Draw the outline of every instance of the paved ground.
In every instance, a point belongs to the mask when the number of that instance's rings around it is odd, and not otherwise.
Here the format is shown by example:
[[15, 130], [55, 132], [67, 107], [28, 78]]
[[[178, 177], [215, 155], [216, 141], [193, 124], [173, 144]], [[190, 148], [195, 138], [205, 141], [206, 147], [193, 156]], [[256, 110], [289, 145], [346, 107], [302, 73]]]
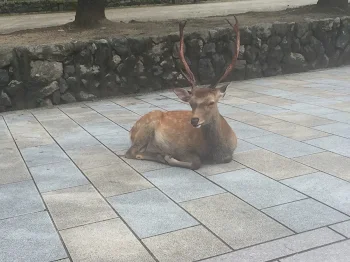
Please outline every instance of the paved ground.
[[187, 105], [181, 103], [169, 92], [61, 106], [57, 108], [7, 113], [0, 116], [0, 261], [133, 261], [191, 261], [212, 258], [207, 261], [270, 261], [291, 262], [349, 261], [350, 249], [350, 66], [332, 70], [232, 83], [219, 109], [238, 134], [239, 144], [233, 160], [230, 164], [205, 166], [196, 172], [150, 162], [125, 160], [122, 156], [129, 145], [128, 131], [138, 117], [158, 107], [165, 110], [188, 109]]
[[[107, 9], [106, 14], [107, 18], [113, 21], [120, 21], [127, 22], [131, 20], [144, 21], [160, 21], [172, 19], [180, 19], [206, 17], [243, 13], [251, 11], [274, 11], [283, 10], [289, 7], [294, 7], [315, 4], [317, 0], [295, 0], [291, 2], [290, 0], [240, 0], [242, 1], [219, 2], [187, 5], [165, 6], [160, 6], [138, 7], [129, 8]], [[75, 14], [74, 12], [66, 12], [64, 13], [36, 14], [4, 16], [0, 16], [0, 34], [9, 33], [16, 31], [25, 29], [38, 28], [61, 25], [73, 21]]]

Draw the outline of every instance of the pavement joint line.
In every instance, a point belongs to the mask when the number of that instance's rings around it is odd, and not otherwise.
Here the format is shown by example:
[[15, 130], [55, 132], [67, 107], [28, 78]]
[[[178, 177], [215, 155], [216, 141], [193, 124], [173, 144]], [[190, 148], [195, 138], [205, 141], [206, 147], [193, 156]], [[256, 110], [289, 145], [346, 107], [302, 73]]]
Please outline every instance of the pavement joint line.
[[[347, 241], [350, 239], [345, 239], [347, 238], [340, 240], [330, 243], [327, 243], [327, 244], [315, 247], [305, 250], [303, 250], [299, 252], [285, 256], [277, 258], [278, 259], [283, 259], [294, 256], [294, 255], [299, 254], [305, 253], [313, 250], [320, 249], [324, 247], [330, 246], [334, 244], [336, 244]], [[265, 261], [268, 262], [272, 262], [276, 260], [274, 258], [273, 260]]]
[[334, 225], [346, 222], [349, 222], [350, 220], [345, 220], [347, 221], [342, 221], [332, 225], [328, 225], [327, 227], [331, 230], [338, 234], [342, 236], [346, 239], [349, 239], [349, 237], [348, 237], [343, 234], [332, 228], [331, 227], [331, 226], [335, 226]]
[[[278, 238], [260, 243], [237, 249], [232, 252], [225, 253], [228, 254], [233, 253], [251, 248], [264, 244], [265, 244], [280, 240], [290, 237], [297, 236], [301, 234], [317, 230], [324, 228], [326, 228], [329, 226], [326, 226], [322, 227], [305, 231], [291, 235], [286, 236]], [[296, 254], [302, 253], [315, 249], [324, 247], [330, 245], [348, 240], [347, 238], [340, 240], [334, 242], [319, 246], [308, 249], [301, 252], [294, 253], [290, 255], [281, 257], [275, 258], [271, 260], [265, 261], [268, 262], [272, 262], [282, 258], [284, 258], [295, 255]], [[193, 261], [195, 262], [198, 262], [206, 260], [207, 258], [203, 259]], [[216, 255], [214, 256], [208, 258], [211, 258], [219, 257], [222, 255]], [[335, 231], [338, 235], [342, 235], [340, 234]]]
[[259, 210], [263, 212], [266, 208], [267, 209], [277, 207], [284, 205], [293, 203], [298, 202], [309, 199], [309, 197], [307, 196], [304, 198], [296, 200], [283, 203], [271, 206], [266, 207], [259, 209]]
[[[10, 132], [11, 136], [15, 143], [17, 149], [31, 177], [36, 189], [45, 208], [44, 212], [48, 212], [47, 213], [54, 228], [67, 255], [70, 260], [72, 260], [71, 257], [71, 256], [65, 243], [54, 221], [52, 216], [44, 199], [41, 193], [33, 176], [19, 148], [17, 143], [14, 139], [12, 132]], [[4, 120], [6, 127], [7, 125], [8, 130], [10, 130], [10, 129], [6, 120], [5, 118]], [[36, 117], [32, 114], [30, 115], [33, 115], [37, 122], [42, 126], [41, 124]], [[47, 132], [46, 128], [45, 131]]]

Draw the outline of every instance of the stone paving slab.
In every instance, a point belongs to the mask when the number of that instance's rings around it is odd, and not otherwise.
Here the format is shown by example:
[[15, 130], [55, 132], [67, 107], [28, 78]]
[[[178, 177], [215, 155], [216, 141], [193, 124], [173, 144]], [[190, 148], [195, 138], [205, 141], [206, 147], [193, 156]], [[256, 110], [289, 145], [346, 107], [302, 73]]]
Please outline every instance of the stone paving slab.
[[43, 198], [46, 203], [54, 221], [59, 230], [75, 227], [82, 225], [105, 220], [117, 217], [117, 216], [113, 210], [91, 185], [84, 185], [81, 186], [44, 193]]
[[73, 260], [74, 261], [84, 261], [88, 262], [105, 261], [121, 261], [130, 262], [139, 261], [150, 262], [155, 261], [137, 239], [120, 219], [111, 219], [113, 220], [104, 221], [83, 226], [61, 231], [61, 234], [64, 241]]
[[332, 243], [344, 239], [344, 237], [327, 228], [319, 229], [283, 238], [269, 242], [257, 245], [252, 247], [227, 254], [213, 258], [202, 261], [211, 262], [256, 262], [271, 261], [277, 258], [286, 256], [306, 250], [317, 247]]
[[152, 171], [144, 173], [143, 174], [146, 178], [163, 192], [176, 202], [182, 202], [189, 201], [195, 199], [209, 196], [226, 192], [226, 191], [220, 188], [198, 174], [191, 170], [175, 168], [169, 168]]
[[340, 179], [321, 172], [316, 172], [318, 173], [314, 173], [298, 177], [285, 180], [281, 181], [285, 184], [305, 194], [314, 198], [319, 201], [328, 205], [350, 216], [350, 183]]
[[343, 235], [344, 236], [348, 238], [350, 238], [350, 221], [345, 221], [347, 222], [343, 222], [329, 227]]
[[234, 249], [241, 248], [292, 234], [292, 231], [283, 226], [234, 196], [227, 193], [182, 203], [181, 206], [227, 243]]
[[349, 261], [350, 253], [350, 240], [334, 244], [321, 248], [320, 248], [303, 253], [289, 257], [289, 258], [282, 259], [279, 261], [284, 262], [303, 262], [307, 261], [309, 262], [328, 261], [345, 262]]
[[316, 146], [320, 148], [325, 149], [334, 153], [348, 157], [350, 157], [350, 139], [342, 138], [344, 137], [334, 136], [326, 136], [328, 137], [319, 138], [305, 141], [305, 143]]
[[84, 171], [84, 173], [94, 186], [99, 190], [100, 194], [106, 197], [114, 196], [141, 190], [153, 187], [154, 186], [150, 183], [128, 165], [122, 162], [117, 163], [112, 165], [95, 168]]
[[5, 262], [21, 261], [36, 262], [44, 262], [57, 260], [68, 257], [67, 256], [66, 252], [47, 212], [41, 212], [29, 214], [22, 216], [14, 217], [0, 221], [0, 244], [1, 248], [0, 253], [0, 261]]
[[315, 170], [292, 160], [276, 154], [266, 150], [258, 149], [260, 150], [255, 150], [241, 153], [234, 155], [234, 160], [263, 174], [277, 180], [298, 176], [310, 173], [315, 172]]
[[146, 190], [139, 191], [132, 193], [126, 194], [109, 198], [108, 200], [120, 215], [130, 226], [140, 238], [144, 238], [165, 233], [184, 228], [193, 226], [199, 223], [187, 213], [169, 199], [157, 189], [148, 189]]
[[350, 125], [342, 123], [334, 123], [336, 124], [332, 124], [315, 127], [315, 129], [319, 130], [332, 134], [347, 138], [350, 138]]
[[241, 170], [224, 173], [212, 176], [209, 179], [221, 186], [227, 190], [253, 206], [259, 209], [265, 208], [306, 198], [306, 196], [294, 190], [282, 185], [278, 182], [250, 169], [241, 169]]
[[178, 231], [157, 236], [148, 238], [142, 240], [146, 245], [155, 255], [160, 261], [175, 262], [181, 261], [181, 262], [198, 260], [218, 255], [229, 252], [232, 250], [206, 229], [202, 226], [196, 226], [191, 228], [183, 229]]
[[35, 186], [32, 180], [22, 182], [0, 185], [0, 219], [8, 218], [21, 215], [42, 211], [46, 208], [45, 207]]
[[276, 122], [278, 123], [273, 123], [268, 125], [262, 126], [261, 127], [261, 128], [280, 135], [293, 139], [298, 141], [309, 140], [316, 138], [327, 136], [329, 136], [329, 134], [325, 132], [318, 131], [310, 128], [287, 122]]
[[304, 143], [282, 136], [275, 134], [267, 135], [262, 137], [246, 139], [246, 141], [250, 143], [258, 146], [265, 149], [283, 156], [290, 158], [313, 154], [322, 152], [323, 150], [314, 146], [310, 146]]
[[349, 217], [327, 206], [312, 199], [306, 199], [273, 207], [262, 210], [262, 211], [298, 233], [317, 228], [329, 225], [350, 219]]
[[79, 103], [4, 113], [0, 114], [0, 233], [0, 255], [0, 261], [44, 261], [192, 261], [206, 259], [210, 261], [318, 261], [348, 261], [347, 246], [350, 216], [350, 139], [348, 135], [350, 120], [347, 104], [350, 100], [349, 67], [231, 83], [226, 98], [219, 105], [222, 114], [232, 126], [238, 137], [238, 146], [230, 163], [217, 165], [205, 164], [198, 170], [191, 171], [154, 162], [124, 159], [124, 155], [130, 144], [128, 131], [140, 116], [152, 110], [190, 109], [188, 105], [182, 102], [170, 91], [165, 91]]
[[294, 160], [313, 168], [340, 178], [350, 181], [350, 158], [345, 157], [334, 153], [328, 152], [324, 152], [316, 154], [295, 158]]
[[57, 163], [52, 164], [33, 167], [30, 168], [30, 171], [38, 188], [42, 193], [56, 190], [88, 184], [89, 182], [77, 167], [73, 163], [69, 161]]

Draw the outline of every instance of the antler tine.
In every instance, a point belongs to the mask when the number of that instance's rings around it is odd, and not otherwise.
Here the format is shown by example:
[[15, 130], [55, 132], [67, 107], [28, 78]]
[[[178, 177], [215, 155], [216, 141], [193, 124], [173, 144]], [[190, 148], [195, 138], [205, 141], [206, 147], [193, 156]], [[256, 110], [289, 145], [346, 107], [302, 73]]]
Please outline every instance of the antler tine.
[[231, 25], [233, 24], [228, 20], [226, 18], [226, 20], [234, 30], [236, 34], [236, 41], [235, 52], [232, 58], [232, 60], [230, 64], [226, 69], [224, 73], [217, 82], [214, 83], [209, 86], [210, 88], [214, 88], [222, 81], [227, 77], [234, 68], [237, 60], [238, 59], [240, 44], [240, 36], [239, 25], [238, 20], [236, 16], [234, 16], [235, 20], [235, 25]]
[[179, 53], [180, 59], [184, 66], [186, 73], [181, 70], [181, 72], [191, 85], [192, 87], [192, 89], [194, 89], [196, 85], [196, 81], [194, 76], [185, 58], [184, 51], [184, 29], [186, 25], [187, 21], [185, 21], [179, 23], [180, 39], [180, 48]]

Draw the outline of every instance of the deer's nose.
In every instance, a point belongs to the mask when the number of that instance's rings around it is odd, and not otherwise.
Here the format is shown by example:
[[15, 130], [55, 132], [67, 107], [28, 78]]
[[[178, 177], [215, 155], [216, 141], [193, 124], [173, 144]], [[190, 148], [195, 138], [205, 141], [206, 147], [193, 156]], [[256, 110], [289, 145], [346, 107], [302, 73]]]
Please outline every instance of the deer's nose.
[[191, 123], [193, 126], [197, 126], [199, 121], [199, 118], [193, 118], [191, 119]]

